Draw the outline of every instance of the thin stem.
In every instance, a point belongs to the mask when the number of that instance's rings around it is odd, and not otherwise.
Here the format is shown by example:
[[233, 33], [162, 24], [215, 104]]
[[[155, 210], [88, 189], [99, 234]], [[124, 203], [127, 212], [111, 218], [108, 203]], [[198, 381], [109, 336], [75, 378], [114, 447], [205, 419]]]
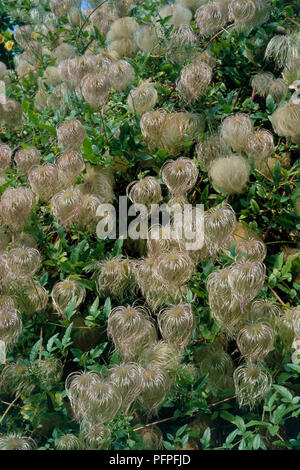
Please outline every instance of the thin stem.
[[17, 395], [15, 398], [9, 405], [5, 411], [0, 419], [0, 425], [9, 411], [11, 407], [13, 407], [15, 402], [19, 399], [20, 395]]
[[286, 306], [286, 305], [279, 296], [268, 283], [267, 285], [269, 289], [270, 289], [273, 294], [281, 304], [281, 305]]
[[229, 25], [227, 28], [224, 29], [224, 28], [213, 36], [204, 46], [202, 50], [202, 51], [206, 50], [206, 49], [210, 44], [215, 39], [224, 32], [228, 30], [234, 26], [234, 24]]
[[298, 26], [299, 28], [300, 26], [300, 24], [288, 16], [287, 16], [286, 12], [283, 12], [283, 16], [294, 24]]

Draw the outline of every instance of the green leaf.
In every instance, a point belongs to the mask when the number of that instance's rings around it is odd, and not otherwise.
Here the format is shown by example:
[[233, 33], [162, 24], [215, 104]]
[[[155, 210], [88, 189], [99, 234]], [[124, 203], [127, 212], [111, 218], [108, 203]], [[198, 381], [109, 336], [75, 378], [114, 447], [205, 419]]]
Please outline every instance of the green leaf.
[[66, 330], [64, 335], [62, 339], [62, 344], [64, 348], [68, 347], [71, 343], [72, 344], [71, 336], [72, 326], [73, 328], [73, 323], [71, 323]]
[[42, 343], [42, 338], [40, 338], [34, 345], [31, 350], [29, 357], [30, 361], [34, 361], [37, 357], [39, 353], [40, 347], [40, 346]]

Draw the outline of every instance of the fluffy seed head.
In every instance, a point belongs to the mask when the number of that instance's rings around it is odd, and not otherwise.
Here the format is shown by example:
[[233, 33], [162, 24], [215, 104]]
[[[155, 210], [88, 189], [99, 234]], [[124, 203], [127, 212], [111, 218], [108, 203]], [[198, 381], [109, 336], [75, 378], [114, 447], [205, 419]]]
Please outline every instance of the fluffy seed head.
[[300, 133], [299, 129], [300, 121], [300, 104], [284, 103], [278, 107], [272, 115], [271, 120], [274, 131], [280, 136], [290, 137], [294, 140], [300, 137]]
[[192, 29], [188, 24], [180, 24], [182, 25], [173, 26], [168, 42], [167, 46], [166, 55], [167, 59], [172, 63], [178, 63], [180, 64], [185, 62], [187, 58], [188, 58], [194, 53], [193, 48], [197, 42], [197, 38]]
[[273, 60], [278, 68], [282, 68], [289, 62], [299, 57], [299, 53], [298, 49], [299, 45], [299, 38], [298, 41], [290, 35], [276, 35], [271, 38], [268, 44], [265, 51], [265, 59], [268, 61]]
[[0, 104], [0, 121], [2, 121], [9, 126], [17, 126], [21, 121], [23, 116], [23, 112], [22, 105], [18, 102], [12, 99], [6, 99], [6, 101], [4, 104]]
[[132, 111], [140, 115], [141, 115], [151, 110], [155, 106], [158, 96], [156, 89], [152, 85], [148, 84], [144, 84], [133, 90], [129, 93], [127, 101], [128, 105]]
[[267, 249], [265, 244], [261, 241], [253, 238], [249, 238], [248, 240], [243, 240], [239, 241], [236, 247], [236, 254], [244, 254], [243, 259], [249, 261], [254, 261], [262, 262], [265, 258], [267, 253]]
[[127, 409], [130, 405], [138, 396], [141, 390], [142, 378], [142, 368], [138, 365], [134, 363], [122, 363], [114, 367], [110, 370], [110, 374], [109, 379], [116, 387], [121, 396], [122, 400], [122, 408]]
[[137, 432], [141, 435], [141, 436], [146, 447], [150, 450], [161, 450], [163, 447], [163, 435], [159, 427], [154, 425], [148, 428], [143, 429]]
[[36, 442], [31, 438], [29, 437], [25, 437], [20, 433], [8, 433], [10, 434], [2, 435], [0, 437], [0, 450], [11, 450], [9, 451], [18, 450], [23, 450], [21, 451], [29, 450], [33, 450], [37, 448]]
[[3, 222], [10, 228], [14, 231], [18, 232], [23, 230], [25, 225], [29, 221], [30, 215], [35, 203], [35, 199], [33, 194], [31, 190], [27, 188], [19, 187], [21, 188], [16, 188], [8, 187], [3, 193], [0, 202], [0, 212]]
[[48, 294], [45, 288], [40, 285], [39, 282], [30, 279], [25, 279], [20, 282], [18, 280], [18, 285], [12, 289], [12, 293], [16, 299], [17, 302], [20, 309], [27, 317], [31, 317], [35, 312], [42, 312], [46, 307], [48, 300]]
[[82, 198], [81, 207], [78, 220], [78, 224], [83, 227], [88, 228], [91, 224], [91, 227], [95, 228], [94, 226], [96, 222], [99, 218], [97, 216], [97, 209], [101, 203], [101, 199], [96, 196], [92, 194], [84, 194]]
[[131, 202], [135, 204], [143, 204], [149, 209], [152, 204], [157, 204], [162, 200], [161, 188], [160, 184], [157, 179], [151, 176], [147, 176], [138, 181], [134, 181], [128, 185], [126, 191], [127, 195]]
[[149, 255], [154, 258], [161, 253], [167, 253], [171, 250], [181, 250], [182, 246], [181, 242], [177, 236], [173, 226], [168, 224], [164, 226], [156, 225], [151, 226], [148, 233], [147, 242], [147, 247]]
[[112, 88], [113, 88], [117, 91], [122, 91], [126, 89], [135, 79], [135, 72], [133, 68], [127, 61], [123, 60], [119, 60], [111, 64], [108, 71], [109, 80], [110, 80]]
[[284, 312], [281, 317], [277, 325], [278, 327], [278, 332], [279, 336], [284, 344], [289, 348], [291, 348], [292, 344], [295, 339], [299, 337], [300, 333], [300, 310], [299, 306], [297, 307], [291, 308]]
[[273, 82], [275, 78], [273, 74], [269, 72], [263, 72], [255, 75], [253, 77], [251, 81], [251, 85], [252, 87], [259, 96], [265, 97], [268, 95], [270, 87]]
[[164, 370], [160, 368], [155, 364], [151, 364], [142, 372], [142, 390], [139, 399], [142, 405], [149, 413], [153, 413], [158, 407], [165, 399], [171, 387], [172, 383], [169, 374]]
[[249, 315], [249, 320], [252, 322], [261, 322], [266, 323], [272, 326], [276, 325], [279, 319], [281, 311], [280, 307], [272, 301], [265, 299], [267, 300], [258, 300], [251, 303]]
[[288, 85], [292, 85], [295, 81], [300, 79], [300, 57], [298, 58], [293, 59], [295, 60], [288, 61], [283, 70], [282, 74], [283, 78]]
[[95, 61], [89, 56], [75, 56], [64, 60], [59, 63], [59, 70], [61, 78], [70, 88], [75, 88], [79, 86], [84, 76], [88, 74], [97, 72], [97, 65]]
[[78, 438], [78, 437], [73, 434], [64, 434], [59, 440], [56, 446], [57, 451], [58, 450], [78, 450], [81, 448], [81, 444], [79, 439]]
[[275, 103], [279, 103], [283, 98], [285, 98], [288, 93], [288, 87], [284, 80], [280, 79], [273, 80], [269, 88], [268, 93], [272, 97], [275, 102]]
[[214, 255], [225, 247], [228, 241], [233, 234], [235, 230], [237, 222], [236, 218], [235, 213], [231, 206], [227, 204], [221, 205], [211, 209], [205, 214], [204, 219], [204, 231], [205, 243], [210, 253]]
[[75, 150], [70, 150], [63, 153], [56, 158], [55, 163], [60, 171], [61, 180], [64, 186], [68, 187], [74, 183], [76, 179], [84, 169], [84, 161], [81, 153]]
[[87, 169], [86, 173], [83, 177], [84, 183], [78, 187], [83, 194], [93, 194], [101, 199], [105, 203], [111, 203], [116, 198], [113, 191], [114, 181], [113, 173], [109, 171], [109, 169], [91, 166]]
[[113, 22], [108, 32], [106, 37], [108, 42], [112, 42], [118, 40], [133, 38], [134, 34], [138, 28], [138, 24], [133, 17], [124, 17], [120, 18]]
[[247, 143], [245, 151], [254, 163], [256, 167], [260, 167], [263, 161], [264, 161], [274, 153], [274, 139], [272, 133], [264, 129], [261, 129], [256, 131], [248, 137]]
[[181, 150], [185, 148], [186, 140], [185, 134], [192, 141], [196, 139], [199, 135], [204, 132], [205, 126], [205, 121], [202, 115], [185, 112], [175, 112], [167, 115], [162, 125], [159, 144], [172, 155], [177, 155]]
[[33, 276], [39, 269], [41, 264], [41, 258], [40, 254], [38, 250], [34, 248], [14, 248], [10, 250], [5, 259], [8, 271], [12, 277], [16, 278], [25, 278]]
[[58, 64], [62, 61], [72, 57], [76, 57], [76, 50], [71, 44], [63, 42], [59, 46], [55, 48], [53, 52], [54, 58], [58, 59], [57, 60], [57, 64]]
[[100, 375], [95, 384], [91, 384], [87, 389], [86, 394], [86, 400], [82, 404], [82, 415], [87, 422], [91, 424], [101, 425], [110, 420], [118, 413], [122, 403], [122, 399], [118, 389], [114, 384], [106, 381]]
[[171, 285], [178, 286], [183, 284], [191, 278], [194, 269], [194, 265], [191, 259], [187, 254], [182, 252], [173, 251], [169, 253], [163, 253], [158, 256], [156, 261], [157, 261], [155, 268], [155, 275], [157, 276], [158, 280], [163, 282], [163, 284], [173, 286]]
[[192, 160], [188, 158], [181, 157], [176, 160], [170, 160], [166, 161], [161, 170], [161, 176], [168, 189], [172, 195], [179, 195], [187, 192], [193, 188], [196, 183], [198, 176], [198, 170], [195, 164]]
[[114, 257], [100, 263], [98, 265], [100, 272], [98, 276], [97, 283], [98, 292], [102, 295], [110, 295], [114, 297], [122, 298], [124, 294], [132, 285], [132, 270], [130, 265], [129, 260], [116, 257]]
[[42, 201], [48, 201], [56, 192], [59, 188], [59, 175], [58, 168], [54, 165], [50, 163], [46, 163], [40, 166], [36, 166], [31, 168], [28, 175], [28, 179], [31, 187], [34, 193], [37, 194]]
[[253, 124], [251, 120], [247, 114], [237, 113], [224, 119], [221, 126], [221, 136], [228, 145], [232, 147], [235, 152], [240, 152], [244, 150], [249, 136], [253, 131]]
[[32, 29], [30, 25], [25, 25], [23, 26], [18, 26], [14, 31], [13, 35], [16, 42], [24, 49], [26, 45], [30, 40], [31, 39]]
[[12, 152], [12, 151], [8, 145], [4, 144], [0, 144], [0, 174], [4, 173], [9, 167], [11, 162]]
[[176, 346], [168, 342], [162, 341], [158, 341], [152, 344], [150, 348], [145, 350], [141, 356], [142, 363], [146, 368], [149, 365], [156, 365], [160, 368], [168, 372], [173, 377], [176, 373], [180, 364], [182, 356], [181, 351], [178, 350]]
[[115, 22], [118, 18], [118, 16], [110, 4], [103, 4], [103, 6], [102, 7], [97, 9], [90, 15], [89, 19], [92, 25], [97, 28], [102, 35], [105, 36], [108, 32], [113, 22]]
[[238, 194], [243, 192], [247, 184], [249, 179], [250, 167], [247, 160], [243, 157], [238, 155], [235, 155], [224, 158], [221, 158], [213, 161], [210, 166], [209, 173], [210, 178], [211, 177], [212, 181], [220, 190], [229, 194]]
[[272, 377], [266, 368], [260, 363], [245, 362], [234, 371], [233, 377], [237, 396], [240, 407], [245, 406], [252, 408], [266, 396], [270, 390], [272, 383]]
[[9, 298], [2, 298], [0, 308], [0, 339], [6, 343], [15, 343], [20, 335], [22, 331], [22, 321], [19, 314], [14, 305], [13, 301]]
[[195, 16], [195, 20], [200, 30], [200, 34], [205, 37], [209, 36], [220, 30], [227, 22], [227, 14], [225, 9], [220, 6], [217, 2], [208, 2], [210, 3], [200, 6], [197, 10]]
[[40, 160], [41, 158], [40, 153], [37, 149], [33, 147], [28, 147], [30, 148], [22, 149], [16, 152], [14, 159], [17, 164], [20, 171], [26, 174], [28, 174], [32, 167], [36, 166], [40, 164]]
[[136, 44], [137, 44], [138, 48], [144, 52], [150, 53], [154, 55], [160, 54], [162, 50], [161, 43], [163, 39], [163, 32], [160, 28], [149, 25], [140, 25], [136, 31], [134, 35], [134, 39]]
[[109, 92], [111, 84], [109, 78], [105, 75], [98, 73], [92, 73], [84, 76], [81, 82], [81, 90], [83, 97], [88, 104], [94, 109], [99, 109], [103, 104]]
[[254, 262], [247, 261], [243, 262], [238, 262], [233, 264], [230, 269], [229, 279], [229, 283], [232, 289], [233, 296], [243, 305], [245, 305], [249, 302], [256, 297], [261, 290], [263, 286], [265, 279], [266, 273], [266, 269], [265, 265], [260, 262]]
[[52, 290], [51, 295], [53, 305], [57, 312], [64, 316], [65, 309], [66, 309], [70, 301], [76, 297], [76, 301], [74, 307], [77, 308], [83, 302], [85, 298], [86, 292], [85, 288], [82, 286], [75, 280], [68, 278], [55, 284]]
[[195, 328], [195, 321], [191, 306], [190, 304], [178, 304], [170, 307], [161, 311], [158, 316], [158, 322], [161, 333], [165, 341], [169, 342], [170, 344], [174, 344], [182, 350], [188, 343], [193, 335]]
[[189, 24], [192, 18], [192, 12], [181, 4], [179, 3], [180, 4], [171, 5], [167, 5], [163, 7], [159, 10], [159, 16], [164, 19], [165, 18], [170, 16], [172, 17], [168, 19], [167, 24], [177, 26], [183, 24]]
[[161, 136], [161, 130], [167, 116], [167, 113], [163, 110], [154, 110], [156, 111], [151, 111], [144, 113], [140, 121], [140, 125], [142, 134], [148, 145], [149, 149], [155, 148], [157, 146], [157, 142], [160, 142]]
[[200, 349], [199, 358], [197, 358], [201, 375], [205, 375], [208, 374], [208, 384], [213, 390], [220, 391], [228, 388], [228, 383], [231, 378], [233, 374], [234, 368], [234, 364], [232, 358], [225, 351], [220, 349], [216, 350], [208, 347], [204, 347], [201, 351]]
[[81, 210], [82, 194], [80, 190], [76, 188], [70, 188], [61, 191], [53, 196], [51, 200], [51, 208], [54, 219], [61, 225], [65, 227], [69, 227], [78, 222], [78, 216]]
[[181, 72], [180, 79], [177, 84], [177, 88], [180, 94], [186, 102], [190, 102], [198, 99], [203, 94], [210, 83], [212, 78], [212, 68], [207, 64], [203, 62], [198, 61], [198, 62], [189, 64], [183, 68]]
[[140, 354], [145, 348], [150, 346], [157, 338], [156, 328], [148, 311], [145, 307], [137, 306], [121, 306], [113, 309], [110, 314], [108, 320], [108, 325], [107, 330], [108, 334], [112, 339], [117, 349], [119, 349], [123, 358], [127, 360], [131, 360]]
[[84, 127], [79, 120], [72, 120], [63, 122], [58, 128], [57, 131], [58, 144], [67, 151], [72, 149], [76, 150], [81, 147], [86, 134], [85, 128]]
[[273, 329], [269, 324], [261, 322], [251, 322], [241, 329], [237, 337], [237, 345], [242, 355], [246, 358], [255, 361], [264, 359], [268, 354], [273, 347], [274, 339], [274, 333]]
[[210, 165], [214, 160], [225, 156], [230, 154], [230, 148], [221, 137], [217, 134], [213, 134], [203, 141], [198, 143], [196, 148], [197, 156], [199, 163], [207, 170], [209, 169]]

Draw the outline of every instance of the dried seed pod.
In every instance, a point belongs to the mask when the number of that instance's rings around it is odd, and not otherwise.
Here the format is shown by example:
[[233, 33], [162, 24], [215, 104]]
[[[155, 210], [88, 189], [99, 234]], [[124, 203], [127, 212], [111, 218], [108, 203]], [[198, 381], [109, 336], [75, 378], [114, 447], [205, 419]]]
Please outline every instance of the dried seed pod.
[[14, 159], [17, 164], [17, 165], [21, 172], [27, 174], [30, 172], [31, 168], [40, 164], [40, 161], [41, 157], [40, 153], [37, 149], [33, 147], [29, 147], [29, 148], [22, 149], [16, 152]]
[[0, 174], [4, 173], [10, 166], [12, 154], [12, 151], [8, 145], [4, 144], [0, 144]]
[[237, 262], [231, 265], [230, 269], [229, 278], [229, 283], [232, 289], [233, 296], [243, 305], [245, 305], [252, 300], [258, 295], [262, 288], [265, 280], [266, 273], [266, 269], [265, 265], [260, 262], [254, 262], [246, 261], [244, 262]]
[[251, 120], [248, 115], [241, 113], [236, 113], [236, 114], [226, 117], [222, 123], [221, 128], [221, 136], [228, 145], [232, 147], [235, 152], [241, 152], [245, 149], [249, 135], [253, 132], [253, 124]]
[[193, 312], [190, 304], [182, 304], [174, 305], [160, 312], [158, 316], [158, 323], [163, 339], [171, 344], [174, 344], [182, 349], [188, 344], [192, 337], [196, 327]]
[[78, 217], [81, 211], [82, 195], [81, 191], [77, 188], [70, 188], [61, 191], [53, 196], [51, 200], [51, 208], [54, 219], [61, 225], [66, 228], [67, 228], [78, 222]]
[[76, 297], [76, 301], [74, 305], [74, 309], [83, 303], [85, 298], [86, 293], [86, 289], [75, 280], [67, 278], [62, 281], [57, 282], [52, 289], [51, 296], [54, 308], [56, 309], [58, 313], [64, 316], [65, 310], [70, 302]]
[[239, 254], [244, 254], [244, 258], [242, 259], [249, 261], [254, 261], [262, 262], [265, 258], [267, 253], [267, 249], [265, 244], [261, 241], [253, 238], [249, 238], [248, 240], [243, 240], [239, 241], [236, 247], [236, 253]]
[[88, 388], [91, 387], [97, 383], [99, 379], [99, 375], [95, 372], [89, 371], [79, 371], [69, 374], [66, 379], [65, 384], [66, 393], [69, 399], [74, 412], [76, 418], [78, 418], [79, 406], [80, 402], [85, 399]]
[[210, 3], [200, 6], [196, 11], [195, 16], [195, 20], [197, 24], [200, 29], [200, 34], [204, 37], [210, 36], [224, 27], [227, 21], [227, 13], [225, 9], [220, 5], [216, 2], [208, 2]]
[[18, 232], [23, 230], [25, 225], [29, 220], [31, 212], [34, 206], [35, 200], [34, 196], [31, 190], [27, 188], [19, 187], [21, 188], [16, 188], [8, 187], [3, 193], [1, 197], [0, 204], [0, 213], [3, 221], [8, 227], [14, 231]]
[[268, 95], [270, 87], [273, 82], [275, 78], [273, 74], [269, 72], [262, 72], [264, 73], [259, 73], [253, 76], [253, 77], [251, 81], [251, 85], [252, 87], [258, 95], [262, 97], [266, 97]]
[[127, 101], [128, 105], [132, 111], [140, 115], [141, 115], [151, 110], [155, 105], [158, 98], [157, 92], [153, 85], [149, 84], [144, 84], [134, 89], [129, 93]]
[[211, 209], [204, 215], [204, 231], [205, 243], [211, 255], [215, 255], [219, 251], [225, 248], [229, 240], [232, 236], [235, 230], [237, 223], [235, 213], [232, 207], [228, 204], [224, 204]]
[[194, 270], [194, 264], [188, 254], [181, 252], [173, 251], [169, 253], [163, 253], [158, 256], [156, 260], [155, 273], [156, 276], [159, 281], [163, 282], [163, 284], [172, 286], [178, 286], [188, 281], [191, 277]]
[[211, 81], [212, 77], [212, 68], [207, 64], [203, 62], [198, 61], [198, 62], [189, 64], [182, 69], [181, 72], [180, 78], [177, 84], [177, 89], [185, 101], [190, 102], [196, 100], [203, 95], [206, 89], [209, 85]]
[[28, 177], [29, 182], [34, 193], [37, 194], [42, 201], [48, 201], [56, 192], [59, 188], [59, 175], [58, 168], [54, 165], [50, 163], [45, 163], [44, 165], [32, 167], [29, 172]]
[[142, 368], [138, 365], [134, 363], [121, 363], [110, 370], [109, 380], [114, 384], [121, 396], [122, 402], [122, 409], [126, 410], [133, 403], [140, 393], [141, 389], [142, 381]]
[[213, 182], [220, 190], [229, 194], [239, 194], [244, 191], [249, 179], [250, 169], [249, 163], [244, 157], [237, 155], [233, 155], [228, 157], [217, 159], [212, 162], [209, 171], [209, 175]]
[[235, 369], [233, 376], [237, 396], [240, 407], [245, 406], [252, 408], [266, 396], [271, 389], [272, 381], [272, 377], [266, 368], [260, 363], [246, 362]]
[[11, 450], [9, 451], [19, 450], [23, 451], [30, 450], [34, 450], [38, 447], [36, 443], [32, 438], [23, 436], [21, 433], [17, 433], [13, 432], [5, 435], [5, 434], [0, 436], [0, 450]]
[[84, 194], [82, 198], [81, 209], [78, 218], [78, 224], [84, 228], [88, 228], [92, 223], [93, 229], [95, 224], [99, 218], [97, 215], [97, 210], [102, 201], [96, 196], [92, 194]]
[[79, 86], [84, 76], [88, 74], [97, 73], [97, 65], [95, 61], [89, 56], [79, 56], [71, 57], [60, 62], [59, 65], [59, 72], [62, 80], [71, 88], [75, 88]]
[[58, 127], [57, 132], [58, 144], [66, 150], [66, 151], [71, 150], [78, 150], [81, 146], [86, 135], [86, 132], [84, 127], [79, 120], [71, 120], [69, 121], [65, 121]]
[[109, 337], [111, 337], [116, 347], [120, 352], [123, 358], [127, 360], [131, 360], [140, 354], [145, 348], [150, 346], [157, 338], [156, 328], [148, 311], [145, 307], [137, 306], [121, 306], [113, 309], [109, 315], [107, 331]]
[[56, 158], [55, 163], [60, 171], [61, 181], [65, 187], [68, 187], [74, 183], [76, 179], [84, 169], [85, 164], [81, 153], [75, 150], [71, 150], [63, 153]]
[[161, 176], [168, 189], [172, 195], [179, 195], [187, 192], [193, 188], [196, 183], [198, 176], [198, 170], [195, 164], [192, 160], [188, 158], [181, 157], [174, 161], [170, 160], [166, 161], [161, 169]]
[[129, 38], [132, 38], [134, 34], [138, 28], [138, 24], [136, 20], [132, 17], [124, 17], [117, 19], [111, 26], [106, 38], [108, 42], [111, 42], [117, 40]]
[[108, 70], [108, 76], [111, 83], [112, 88], [113, 88], [117, 91], [124, 91], [130, 84], [134, 82], [135, 78], [135, 72], [133, 68], [129, 63], [124, 60], [120, 60], [111, 64]]
[[165, 399], [171, 387], [172, 383], [169, 374], [164, 370], [160, 368], [155, 364], [151, 364], [142, 372], [142, 390], [139, 399], [143, 407], [150, 413], [155, 412]]

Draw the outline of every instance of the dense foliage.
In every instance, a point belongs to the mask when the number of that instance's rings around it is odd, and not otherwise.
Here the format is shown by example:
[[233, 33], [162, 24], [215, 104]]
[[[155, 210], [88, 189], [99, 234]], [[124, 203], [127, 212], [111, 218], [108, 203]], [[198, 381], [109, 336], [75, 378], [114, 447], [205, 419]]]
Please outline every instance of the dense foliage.
[[[280, 449], [300, 449], [299, 417], [300, 413], [300, 307], [299, 187], [300, 103], [300, 2], [275, 0], [180, 0], [175, 2], [116, 0], [82, 2], [78, 0], [6, 0], [0, 3], [0, 78], [5, 84], [6, 101], [0, 103], [0, 288], [0, 449]], [[142, 240], [97, 238], [96, 225], [104, 214], [95, 213], [100, 204], [118, 203], [118, 197], [126, 195], [131, 203], [149, 206], [156, 203], [204, 205], [205, 246], [195, 252], [186, 250], [177, 237]]]

